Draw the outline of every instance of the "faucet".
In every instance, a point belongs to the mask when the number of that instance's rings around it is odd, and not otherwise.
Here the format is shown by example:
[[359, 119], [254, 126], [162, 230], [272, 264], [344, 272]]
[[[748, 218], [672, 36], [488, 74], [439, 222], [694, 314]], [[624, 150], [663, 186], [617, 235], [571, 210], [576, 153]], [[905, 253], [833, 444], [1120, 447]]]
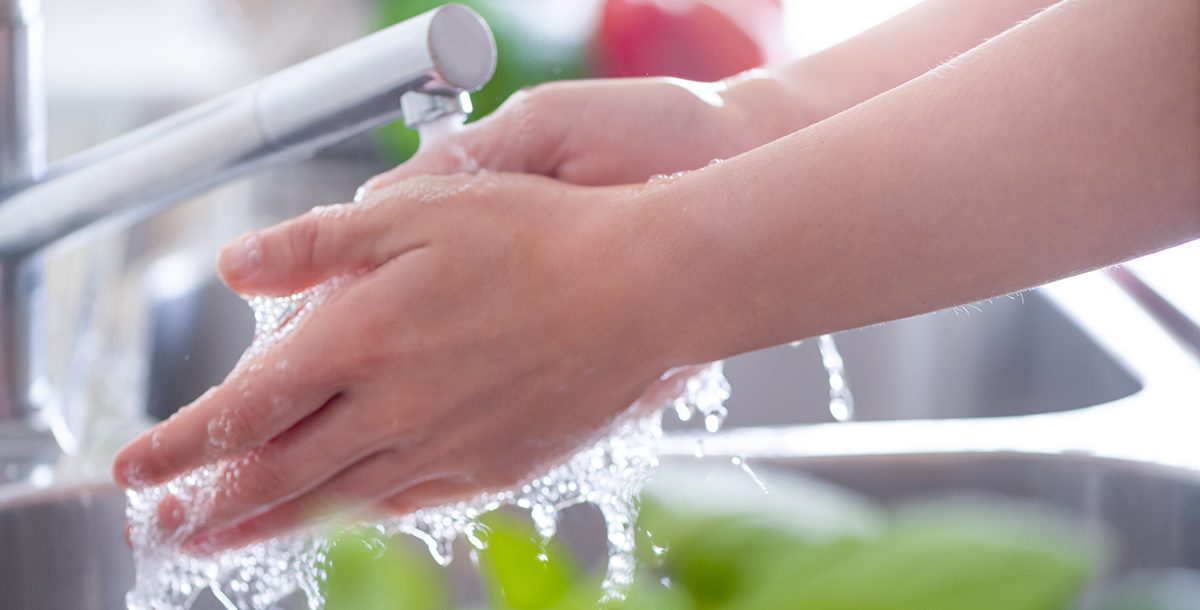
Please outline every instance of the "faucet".
[[41, 57], [41, 0], [0, 0], [0, 422], [18, 421], [40, 429], [47, 425], [44, 414], [53, 399], [45, 374], [45, 317], [44, 262], [46, 253], [99, 231], [126, 226], [226, 181], [266, 167], [308, 158], [328, 146], [401, 117], [410, 128], [454, 114], [467, 114], [471, 110], [469, 93], [485, 85], [496, 66], [496, 44], [488, 26], [473, 10], [458, 4], [445, 5], [131, 132], [45, 168], [45, 105]]

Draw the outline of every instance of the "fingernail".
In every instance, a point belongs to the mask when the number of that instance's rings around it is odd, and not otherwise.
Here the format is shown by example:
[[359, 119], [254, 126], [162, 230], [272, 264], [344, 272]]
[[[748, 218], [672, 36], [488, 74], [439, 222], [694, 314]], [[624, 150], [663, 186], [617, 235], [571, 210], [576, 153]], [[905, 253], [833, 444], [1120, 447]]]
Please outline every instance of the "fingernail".
[[218, 265], [225, 274], [241, 278], [249, 277], [255, 272], [262, 262], [261, 240], [257, 234], [248, 234], [221, 250], [218, 260]]
[[361, 202], [365, 198], [369, 191], [369, 186], [370, 182], [364, 184], [357, 188], [354, 194], [353, 202]]

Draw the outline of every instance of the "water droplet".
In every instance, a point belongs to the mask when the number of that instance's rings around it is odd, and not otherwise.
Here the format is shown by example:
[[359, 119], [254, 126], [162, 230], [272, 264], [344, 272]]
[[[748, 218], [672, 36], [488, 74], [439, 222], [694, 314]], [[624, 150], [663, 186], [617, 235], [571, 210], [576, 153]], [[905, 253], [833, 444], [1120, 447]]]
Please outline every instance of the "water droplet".
[[705, 416], [704, 421], [705, 429], [710, 433], [715, 433], [720, 430], [726, 417], [726, 413], [723, 410], [710, 413]]
[[738, 456], [731, 458], [731, 463], [739, 468], [751, 478], [764, 494], [770, 494], [770, 489], [764, 480], [749, 466], [744, 457]]
[[829, 410], [834, 420], [843, 422], [851, 420], [854, 415], [854, 399], [845, 379], [844, 361], [834, 339], [831, 335], [821, 335], [818, 340], [818, 346], [823, 365], [826, 369], [829, 381], [830, 395]]

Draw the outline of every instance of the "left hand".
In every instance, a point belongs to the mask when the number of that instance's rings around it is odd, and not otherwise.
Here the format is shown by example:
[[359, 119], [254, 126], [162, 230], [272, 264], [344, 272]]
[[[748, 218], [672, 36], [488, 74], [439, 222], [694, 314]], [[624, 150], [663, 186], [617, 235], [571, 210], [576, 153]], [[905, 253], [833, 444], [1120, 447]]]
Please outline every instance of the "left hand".
[[246, 358], [219, 386], [124, 448], [114, 464], [115, 477], [123, 487], [156, 485], [208, 463], [236, 464], [210, 507], [172, 506], [173, 521], [200, 522], [183, 535], [191, 552], [208, 553], [278, 535], [330, 510], [381, 509], [401, 513], [511, 486], [596, 438], [670, 367], [650, 312], [655, 286], [630, 231], [647, 187], [578, 187], [535, 176], [484, 174], [476, 176], [430, 177], [404, 181], [356, 205], [334, 206], [244, 237], [224, 250], [218, 262], [224, 279], [238, 293], [287, 295], [338, 275], [361, 274], [316, 309], [276, 345]]

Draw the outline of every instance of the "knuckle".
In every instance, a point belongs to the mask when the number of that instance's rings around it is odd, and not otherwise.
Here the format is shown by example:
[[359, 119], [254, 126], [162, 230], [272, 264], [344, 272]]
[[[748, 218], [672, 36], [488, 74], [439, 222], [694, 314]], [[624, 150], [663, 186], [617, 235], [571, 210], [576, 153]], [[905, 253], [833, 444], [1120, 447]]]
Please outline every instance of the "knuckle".
[[245, 465], [239, 469], [235, 488], [245, 501], [257, 504], [264, 504], [283, 496], [287, 490], [287, 478], [283, 471], [273, 465], [261, 463]]
[[232, 406], [224, 409], [207, 422], [207, 431], [210, 450], [220, 455], [241, 449], [252, 442], [255, 425], [254, 417], [249, 413], [250, 409], [244, 406]]
[[317, 215], [307, 214], [296, 219], [286, 233], [287, 244], [292, 264], [303, 267], [311, 266], [317, 261], [320, 244], [325, 239], [326, 227]]
[[524, 112], [535, 114], [540, 111], [553, 110], [562, 91], [562, 85], [553, 83], [546, 83], [537, 85], [523, 91], [514, 103], [514, 107], [521, 107]]

